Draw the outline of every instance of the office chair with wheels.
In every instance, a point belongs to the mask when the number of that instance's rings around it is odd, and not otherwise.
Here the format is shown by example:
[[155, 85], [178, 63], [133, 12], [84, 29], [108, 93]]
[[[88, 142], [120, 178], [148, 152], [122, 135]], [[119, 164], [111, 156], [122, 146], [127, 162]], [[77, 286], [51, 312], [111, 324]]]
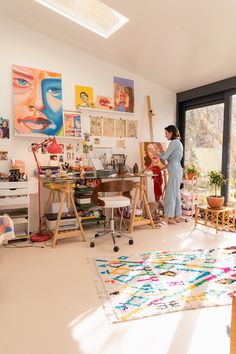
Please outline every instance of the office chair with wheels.
[[[130, 236], [121, 234], [121, 231], [115, 231], [114, 222], [114, 209], [123, 207], [130, 206], [130, 201], [131, 197], [130, 192], [135, 187], [135, 182], [128, 180], [116, 180], [114, 181], [109, 181], [100, 183], [94, 190], [91, 198], [91, 202], [106, 209], [108, 208], [111, 209], [110, 228], [101, 233], [96, 233], [94, 238], [90, 241], [90, 247], [95, 247], [95, 243], [94, 241], [104, 236], [109, 235], [111, 236], [114, 244], [113, 250], [116, 252], [120, 249], [116, 244], [115, 237], [119, 237], [123, 236], [129, 238], [129, 244], [132, 245], [134, 240]], [[107, 196], [100, 196], [99, 193], [119, 193], [119, 195]]]

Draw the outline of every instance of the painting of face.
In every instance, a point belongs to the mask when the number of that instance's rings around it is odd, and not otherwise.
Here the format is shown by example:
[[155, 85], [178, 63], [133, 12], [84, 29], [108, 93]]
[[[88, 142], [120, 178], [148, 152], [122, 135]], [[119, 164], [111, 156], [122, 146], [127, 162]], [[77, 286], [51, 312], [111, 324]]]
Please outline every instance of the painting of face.
[[13, 98], [14, 120], [15, 131], [17, 134], [44, 135], [62, 135], [63, 127], [62, 100], [62, 87], [61, 76], [60, 74], [21, 66], [13, 65]]
[[117, 77], [114, 77], [113, 86], [114, 84], [114, 110], [117, 111], [133, 113], [134, 111], [134, 82], [133, 80], [125, 79]]
[[165, 168], [165, 166], [161, 161], [159, 156], [161, 152], [165, 151], [166, 149], [166, 145], [165, 143], [157, 142], [141, 142], [140, 145], [141, 160], [142, 168], [145, 169], [151, 170], [153, 166], [158, 166], [162, 169], [163, 168]]

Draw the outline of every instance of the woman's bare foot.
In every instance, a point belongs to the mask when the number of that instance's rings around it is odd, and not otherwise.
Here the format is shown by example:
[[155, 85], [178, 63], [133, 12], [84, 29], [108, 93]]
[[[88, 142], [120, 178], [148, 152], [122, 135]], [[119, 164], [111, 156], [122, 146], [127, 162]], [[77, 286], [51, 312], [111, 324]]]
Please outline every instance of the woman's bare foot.
[[171, 224], [176, 224], [176, 222], [174, 218], [168, 218], [168, 223]]
[[180, 223], [182, 221], [180, 217], [175, 217], [175, 221], [178, 223]]

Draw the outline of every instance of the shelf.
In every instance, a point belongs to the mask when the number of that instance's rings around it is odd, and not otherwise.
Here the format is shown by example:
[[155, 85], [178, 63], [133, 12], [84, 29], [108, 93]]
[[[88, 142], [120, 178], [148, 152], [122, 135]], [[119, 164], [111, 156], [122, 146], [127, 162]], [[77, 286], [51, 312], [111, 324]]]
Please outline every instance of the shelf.
[[[134, 111], [133, 113], [128, 112], [124, 112], [111, 110], [104, 110], [95, 108], [79, 107], [78, 110], [72, 112], [76, 112], [81, 113], [84, 111], [92, 112], [96, 112], [107, 113], [109, 115], [113, 114], [121, 116], [123, 115], [127, 116], [126, 115], [134, 116], [135, 115]], [[110, 116], [109, 117], [110, 119]]]
[[20, 224], [28, 224], [28, 220], [25, 218], [12, 218], [13, 222], [15, 225]]

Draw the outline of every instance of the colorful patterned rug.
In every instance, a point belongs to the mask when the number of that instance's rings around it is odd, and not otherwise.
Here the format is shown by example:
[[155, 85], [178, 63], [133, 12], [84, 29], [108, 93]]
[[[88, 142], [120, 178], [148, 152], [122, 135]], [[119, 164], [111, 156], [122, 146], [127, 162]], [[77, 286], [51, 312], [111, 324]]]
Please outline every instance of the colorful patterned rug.
[[97, 271], [100, 286], [98, 288], [100, 294], [103, 298], [107, 314], [112, 322], [118, 322], [176, 311], [212, 306], [231, 304], [232, 297], [236, 292], [236, 247], [234, 248], [204, 250], [200, 249], [182, 252], [175, 252], [171, 251], [143, 253], [138, 256], [121, 256], [117, 258], [105, 259], [96, 259], [95, 263]]

